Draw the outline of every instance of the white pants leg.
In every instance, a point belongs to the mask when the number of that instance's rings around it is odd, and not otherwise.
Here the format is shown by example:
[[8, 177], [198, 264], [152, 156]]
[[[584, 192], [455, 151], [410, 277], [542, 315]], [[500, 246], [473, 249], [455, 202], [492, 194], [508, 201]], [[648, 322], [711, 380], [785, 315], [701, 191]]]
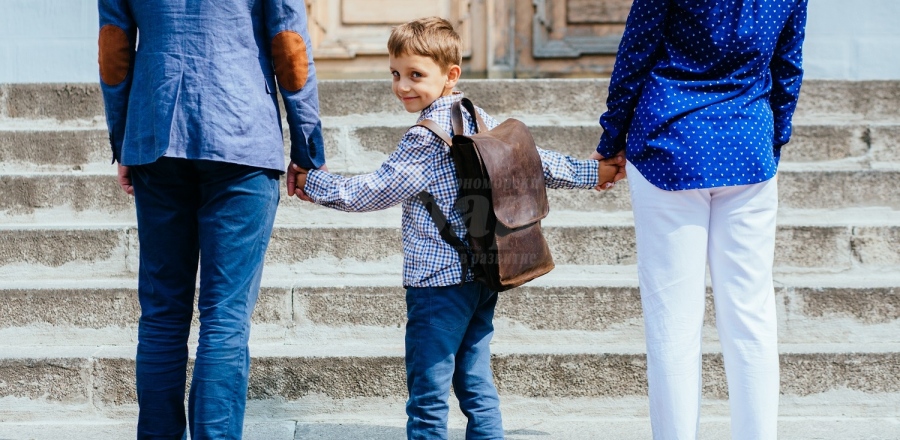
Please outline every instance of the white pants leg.
[[778, 361], [772, 272], [777, 194], [775, 179], [760, 184], [699, 190], [665, 191], [653, 186], [629, 163], [627, 169], [635, 218], [639, 278], [646, 335], [651, 424], [655, 440], [690, 440], [697, 439], [701, 388], [701, 340], [705, 294], [705, 271], [708, 254], [715, 293], [717, 320], [724, 353], [732, 408], [733, 439], [775, 439], [778, 396]]
[[777, 177], [758, 184], [713, 189], [708, 254], [716, 311], [716, 323], [722, 347], [729, 392], [732, 440], [774, 440], [777, 436], [777, 420], [780, 386], [779, 357], [777, 347], [777, 325], [773, 278], [774, 250], [777, 203]]

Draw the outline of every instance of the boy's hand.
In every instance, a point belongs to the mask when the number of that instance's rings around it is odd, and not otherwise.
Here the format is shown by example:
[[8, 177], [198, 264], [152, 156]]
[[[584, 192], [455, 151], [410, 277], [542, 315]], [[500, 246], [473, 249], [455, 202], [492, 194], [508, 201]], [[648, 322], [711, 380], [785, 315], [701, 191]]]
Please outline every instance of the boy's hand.
[[615, 156], [607, 159], [595, 151], [591, 155], [591, 159], [598, 160], [598, 185], [594, 188], [599, 191], [607, 190], [611, 188], [620, 180], [626, 177], [625, 166], [625, 153], [623, 150]]
[[286, 176], [287, 195], [289, 196], [297, 195], [302, 200], [312, 202], [312, 199], [308, 197], [304, 190], [309, 170], [303, 168], [291, 161], [286, 171], [287, 177]]

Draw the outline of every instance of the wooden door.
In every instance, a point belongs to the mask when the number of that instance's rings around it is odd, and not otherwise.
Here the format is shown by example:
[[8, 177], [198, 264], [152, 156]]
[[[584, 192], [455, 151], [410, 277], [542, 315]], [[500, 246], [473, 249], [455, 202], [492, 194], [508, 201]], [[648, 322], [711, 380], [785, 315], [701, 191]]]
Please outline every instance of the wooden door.
[[[495, 16], [511, 17], [505, 22], [497, 22], [499, 28], [506, 26], [509, 30], [498, 32], [493, 46], [492, 69], [499, 76], [530, 77], [552, 77], [607, 76], [612, 70], [617, 50], [631, 6], [632, 0], [494, 0], [496, 11]], [[512, 39], [504, 39], [502, 35], [512, 35]]]
[[419, 17], [440, 16], [451, 21], [463, 40], [463, 53], [467, 70], [486, 71], [485, 53], [487, 48], [483, 40], [483, 30], [479, 33], [473, 32], [473, 23], [478, 24], [478, 29], [483, 29], [484, 12], [483, 1], [459, 0], [307, 0], [310, 30], [317, 69], [325, 77], [370, 77], [382, 73], [387, 77], [388, 73], [386, 43], [392, 27]]
[[307, 0], [310, 28], [317, 69], [324, 78], [387, 77], [387, 39], [392, 27], [419, 17], [435, 15], [448, 19], [461, 35], [464, 47], [463, 69], [469, 76], [507, 77], [604, 76], [610, 74], [632, 0]]

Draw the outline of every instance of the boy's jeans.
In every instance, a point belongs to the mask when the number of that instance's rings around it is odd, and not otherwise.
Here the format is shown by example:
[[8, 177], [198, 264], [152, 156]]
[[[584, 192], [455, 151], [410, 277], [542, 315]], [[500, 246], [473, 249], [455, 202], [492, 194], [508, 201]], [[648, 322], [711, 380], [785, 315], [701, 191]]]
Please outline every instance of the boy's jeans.
[[140, 246], [139, 297], [142, 312], [139, 325], [136, 361], [136, 384], [139, 409], [137, 439], [178, 440], [186, 437], [184, 401], [188, 347], [199, 259], [200, 282], [198, 300], [200, 330], [189, 400], [189, 422], [192, 439], [241, 439], [248, 384], [250, 317], [256, 303], [265, 255], [279, 198], [279, 172], [228, 163], [162, 157], [154, 163], [132, 167]]
[[462, 285], [407, 289], [406, 369], [409, 398], [407, 405], [408, 422], [407, 427], [408, 439], [447, 439], [448, 400], [451, 382], [462, 411], [468, 419], [466, 439], [503, 439], [503, 433], [498, 395], [492, 377], [489, 345], [493, 332], [492, 320], [498, 295], [479, 282], [470, 282]]

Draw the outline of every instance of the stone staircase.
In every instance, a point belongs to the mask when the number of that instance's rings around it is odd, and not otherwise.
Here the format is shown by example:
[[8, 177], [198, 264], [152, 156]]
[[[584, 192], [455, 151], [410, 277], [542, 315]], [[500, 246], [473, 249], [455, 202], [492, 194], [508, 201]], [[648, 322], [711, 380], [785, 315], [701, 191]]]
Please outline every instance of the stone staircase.
[[[13, 84], [0, 86], [0, 439], [131, 439], [137, 409], [133, 383], [138, 305], [136, 297], [137, 239], [132, 201], [117, 187], [110, 161], [99, 88], [92, 84]], [[804, 84], [792, 142], [785, 148], [779, 178], [781, 204], [776, 255], [776, 277], [782, 374], [780, 433], [783, 439], [900, 439], [900, 83], [809, 81]], [[404, 439], [405, 376], [402, 362], [405, 313], [401, 275], [400, 208], [368, 214], [346, 214], [282, 197], [251, 337], [253, 359], [246, 439]], [[509, 439], [649, 439], [643, 332], [636, 276], [633, 224], [626, 184], [607, 192], [550, 190], [552, 212], [544, 223], [558, 269], [524, 287], [502, 294], [495, 322], [494, 367]], [[539, 145], [586, 158], [597, 141], [607, 84], [606, 80], [464, 80], [459, 88], [497, 118], [517, 117], [529, 124]], [[350, 174], [373, 171], [394, 148], [402, 132], [416, 120], [391, 97], [388, 81], [324, 81], [319, 85], [330, 170]], [[709, 301], [704, 346], [702, 439], [729, 439], [727, 390]], [[464, 438], [462, 414], [451, 410], [451, 438]]]

